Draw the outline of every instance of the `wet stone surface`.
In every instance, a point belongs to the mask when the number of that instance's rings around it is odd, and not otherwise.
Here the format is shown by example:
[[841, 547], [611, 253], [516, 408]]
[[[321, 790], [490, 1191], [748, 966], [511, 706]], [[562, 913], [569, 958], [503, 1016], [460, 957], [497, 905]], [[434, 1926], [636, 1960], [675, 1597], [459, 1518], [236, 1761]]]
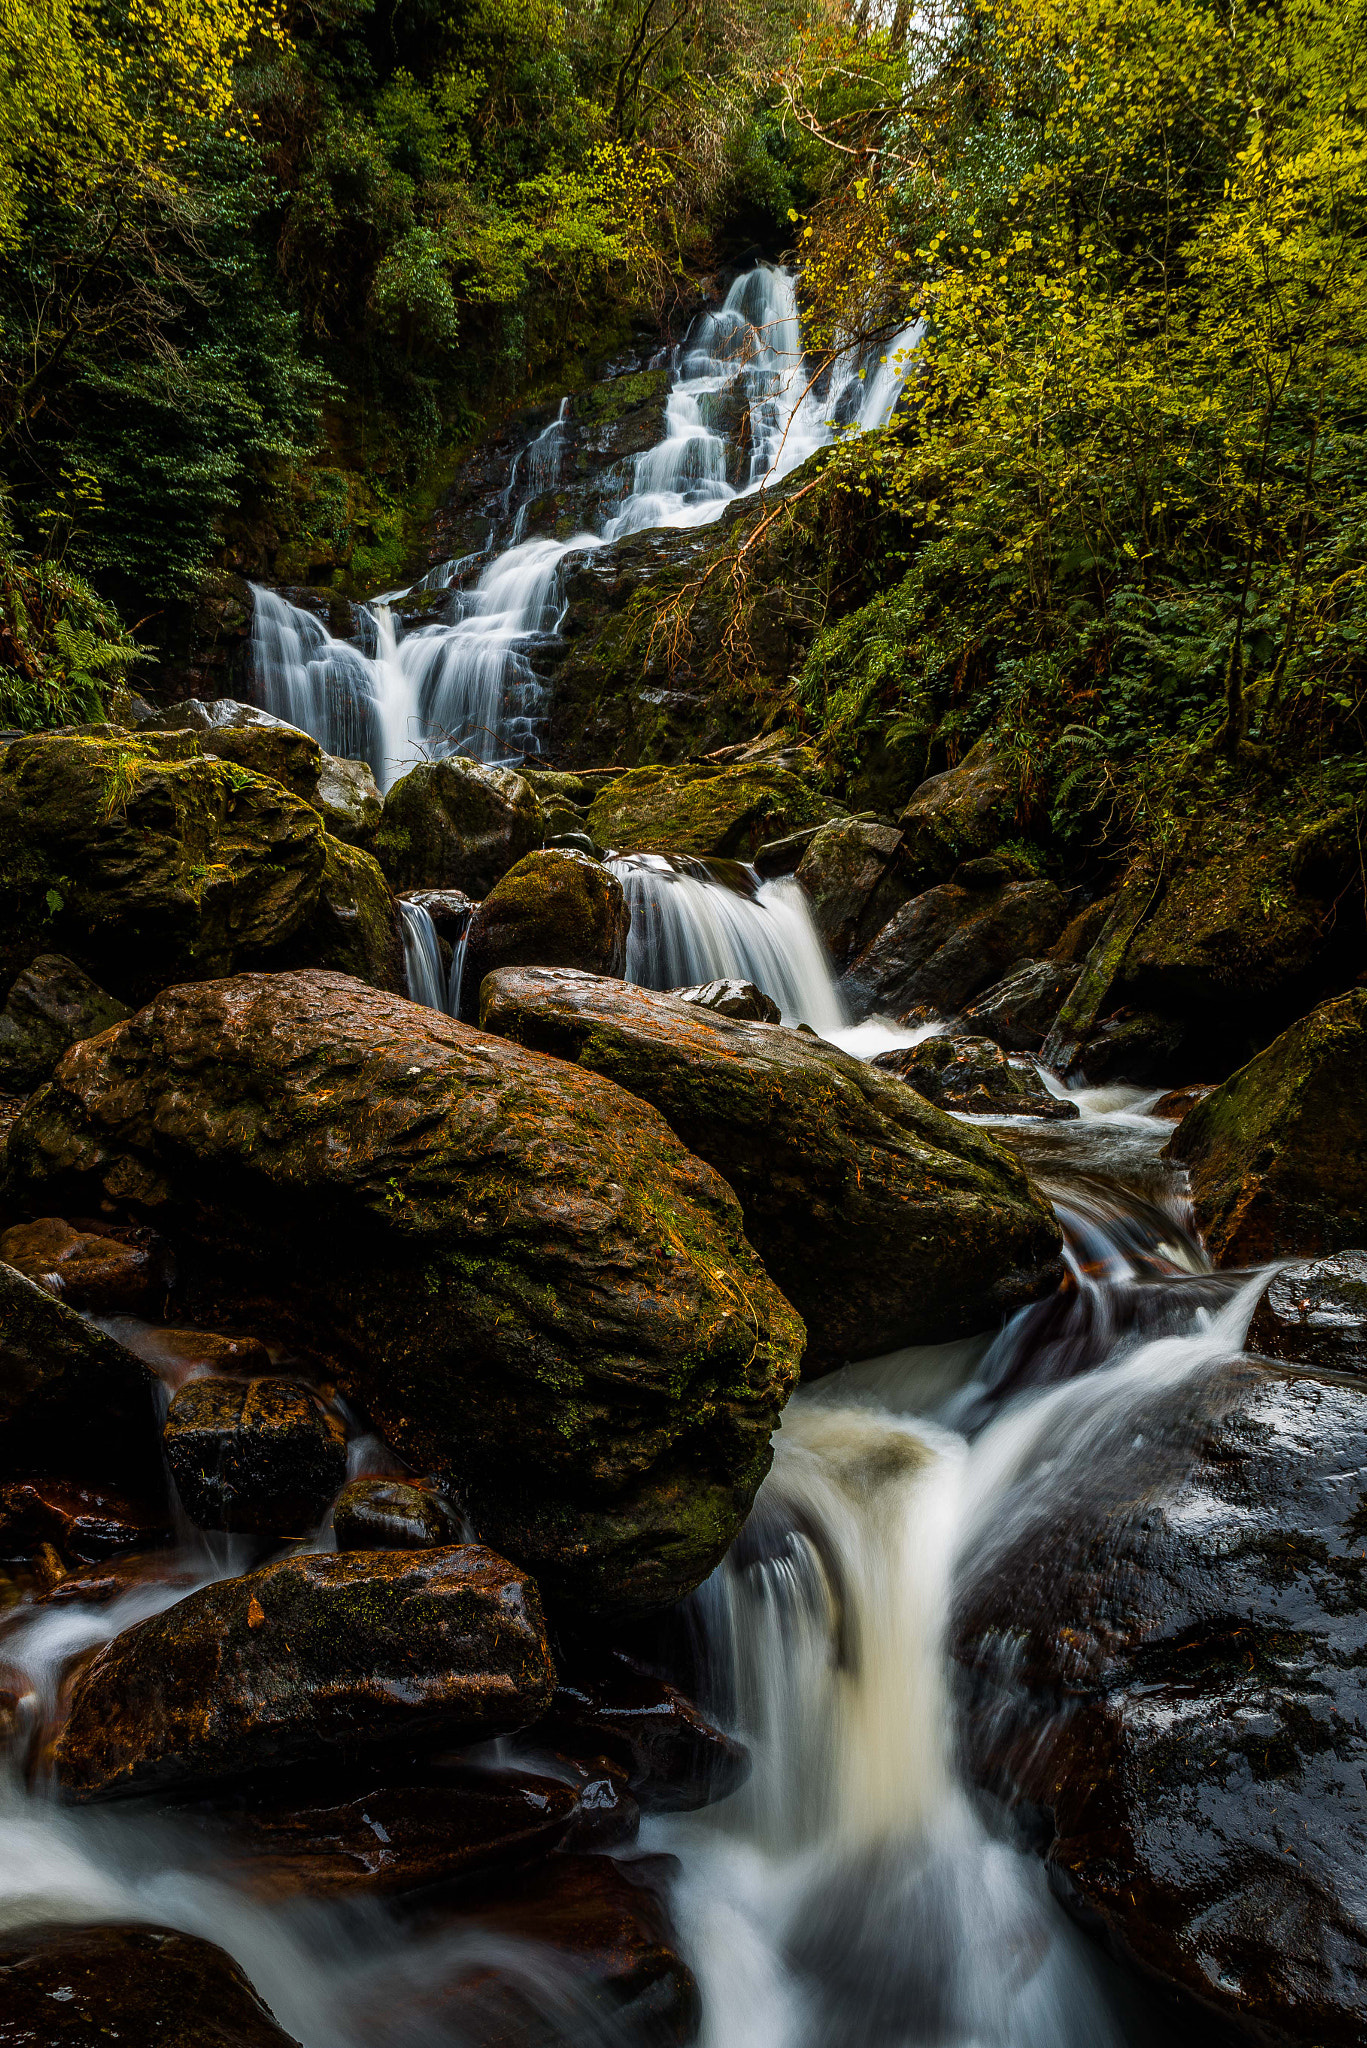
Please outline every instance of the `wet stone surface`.
[[192, 1379], [172, 1399], [162, 1436], [168, 1464], [185, 1512], [200, 1528], [246, 1533], [304, 1535], [318, 1523], [346, 1478], [346, 1439], [342, 1424], [305, 1385], [287, 1378]]
[[1284, 1362], [1367, 1378], [1367, 1251], [1346, 1251], [1329, 1258], [1299, 1261], [1283, 1268], [1269, 1283], [1256, 1307], [1249, 1332], [1247, 1348]]
[[395, 1549], [422, 1550], [461, 1542], [463, 1534], [461, 1516], [438, 1494], [407, 1482], [381, 1478], [365, 1478], [346, 1485], [335, 1501], [333, 1524], [338, 1550]]
[[84, 1926], [47, 1924], [0, 1935], [0, 2048], [89, 2048], [89, 2044], [118, 2042], [121, 2048], [297, 2048], [226, 1952], [207, 1940], [158, 1926], [113, 1924]]

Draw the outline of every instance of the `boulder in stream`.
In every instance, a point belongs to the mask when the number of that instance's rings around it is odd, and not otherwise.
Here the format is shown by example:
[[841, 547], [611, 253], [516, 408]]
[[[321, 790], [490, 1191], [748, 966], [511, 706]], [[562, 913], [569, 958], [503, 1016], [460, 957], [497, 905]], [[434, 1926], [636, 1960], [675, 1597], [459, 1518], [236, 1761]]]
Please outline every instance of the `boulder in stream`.
[[480, 1021], [486, 1030], [610, 1078], [660, 1111], [686, 1145], [723, 1175], [740, 1198], [747, 1236], [808, 1325], [809, 1369], [824, 1372], [848, 1359], [973, 1333], [1005, 1311], [1052, 1289], [1060, 1274], [1058, 1225], [1019, 1167], [986, 1136], [951, 1120], [904, 1084], [813, 1036], [732, 1019], [667, 996], [571, 971], [524, 969], [497, 973], [483, 983]]
[[513, 770], [486, 766], [458, 755], [420, 764], [395, 782], [387, 794], [376, 843], [379, 862], [395, 890], [456, 889], [478, 899], [542, 840], [539, 806], [530, 785]]
[[93, 1231], [77, 1230], [60, 1217], [47, 1217], [11, 1228], [0, 1236], [0, 1259], [76, 1309], [103, 1314], [146, 1307], [165, 1282], [165, 1262], [149, 1231], [114, 1237]]
[[928, 1101], [947, 1111], [984, 1116], [1020, 1116], [1049, 1121], [1075, 1121], [1079, 1114], [1077, 1103], [1051, 1095], [1033, 1061], [1012, 1059], [993, 1039], [960, 1035], [924, 1038], [916, 1044], [877, 1055], [871, 1064], [904, 1080]]
[[962, 1023], [975, 1033], [993, 1040], [1007, 1052], [1038, 1052], [1061, 1006], [1082, 972], [1081, 963], [1027, 958], [1005, 977], [978, 995], [962, 1014]]
[[690, 1003], [726, 1016], [753, 1022], [780, 1023], [781, 1015], [779, 1005], [753, 982], [733, 978], [717, 980], [669, 991], [678, 1001]]
[[1295, 1261], [1275, 1274], [1258, 1301], [1248, 1334], [1248, 1349], [1289, 1364], [1355, 1375], [1367, 1381], [1367, 1251], [1344, 1251], [1323, 1259]]
[[619, 853], [655, 853], [748, 860], [763, 842], [809, 824], [815, 825], [842, 814], [842, 806], [817, 793], [789, 769], [754, 760], [726, 765], [652, 766], [632, 769], [596, 795], [588, 819], [594, 841]]
[[128, 1007], [101, 989], [75, 962], [55, 953], [42, 953], [13, 981], [0, 1014], [0, 1087], [27, 1092], [47, 1078], [69, 1046], [106, 1029], [129, 1014]]
[[114, 1638], [79, 1672], [67, 1717], [53, 1744], [53, 1766], [64, 1796], [81, 1802], [230, 1778], [388, 1742], [436, 1737], [472, 1743], [537, 1721], [548, 1705], [556, 1682], [537, 1590], [527, 1576], [481, 1545], [466, 1545], [420, 1553], [385, 1551], [298, 1555], [203, 1588]]
[[955, 880], [929, 888], [905, 903], [850, 965], [838, 986], [856, 1018], [875, 1011], [899, 1014], [926, 1005], [941, 1016], [953, 1016], [1023, 960], [1035, 958], [1048, 949], [1066, 922], [1067, 901], [1051, 881], [1001, 881], [985, 875], [986, 887]]
[[338, 1550], [397, 1549], [430, 1549], [462, 1541], [461, 1519], [452, 1507], [434, 1490], [405, 1481], [375, 1477], [356, 1479], [343, 1488], [335, 1501], [333, 1523]]
[[134, 1489], [161, 1480], [153, 1407], [155, 1379], [129, 1350], [95, 1327], [28, 1276], [0, 1262], [0, 1476], [20, 1478], [56, 1468], [77, 1479]]
[[1187, 1166], [1196, 1218], [1212, 1255], [1223, 1264], [1251, 1264], [1280, 1256], [1328, 1253], [1367, 1240], [1367, 991], [1355, 990], [1322, 1006], [1284, 1032], [1275, 1042], [1190, 1111], [1169, 1141], [1168, 1154]]
[[526, 966], [569, 967], [616, 977], [624, 973], [630, 916], [621, 882], [605, 865], [579, 852], [543, 848], [526, 856], [495, 885], [473, 913], [469, 924], [461, 988], [461, 1012], [468, 1022], [478, 1017], [480, 985], [485, 974], [498, 968]]
[[838, 819], [817, 831], [806, 846], [795, 873], [808, 899], [816, 928], [833, 960], [842, 967], [877, 935], [887, 921], [913, 895], [913, 883], [905, 862], [901, 830], [869, 819]]
[[189, 1380], [172, 1398], [162, 1434], [169, 1470], [186, 1514], [201, 1529], [302, 1537], [316, 1526], [347, 1479], [346, 1437], [341, 1423], [306, 1385], [286, 1378], [199, 1377]]
[[85, 2043], [118, 2041], [125, 2048], [287, 2048], [296, 2048], [227, 1951], [197, 1936], [143, 1922], [84, 1925], [52, 1922], [0, 1933], [0, 2045], [16, 2048], [84, 2048]]
[[[535, 1573], [551, 1600], [580, 1614], [624, 1617], [669, 1604], [705, 1578], [728, 1546], [770, 1461], [770, 1434], [798, 1373], [803, 1327], [746, 1243], [737, 1199], [712, 1169], [690, 1155], [658, 1112], [592, 1072], [533, 1053], [338, 975], [250, 976], [170, 990], [113, 1033], [69, 1053], [52, 1085], [30, 1103], [8, 1141], [11, 1182], [20, 1199], [45, 1206], [59, 1186], [88, 1209], [109, 1194], [174, 1227], [183, 1294], [208, 1321], [226, 1320], [234, 1304], [330, 1353], [336, 1373], [401, 1456], [418, 1470], [450, 1472], [482, 1535]], [[1008, 1210], [1038, 1223], [1023, 1181], [988, 1149]], [[707, 1013], [673, 1004], [676, 1013], [700, 1023]]]

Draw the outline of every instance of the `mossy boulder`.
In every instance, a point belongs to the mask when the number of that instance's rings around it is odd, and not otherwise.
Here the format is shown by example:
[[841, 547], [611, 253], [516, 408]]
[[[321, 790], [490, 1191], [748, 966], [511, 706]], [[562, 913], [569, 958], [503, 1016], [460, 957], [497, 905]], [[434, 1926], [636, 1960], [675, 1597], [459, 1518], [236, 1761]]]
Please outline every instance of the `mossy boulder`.
[[0, 1087], [26, 1092], [48, 1076], [70, 1045], [102, 1031], [129, 1014], [127, 1007], [98, 986], [75, 962], [55, 954], [41, 954], [13, 981], [0, 1016]]
[[994, 872], [936, 885], [907, 900], [849, 966], [840, 982], [841, 993], [857, 1018], [879, 1011], [897, 1015], [922, 1007], [944, 1017], [955, 1016], [975, 997], [1025, 960], [1039, 956], [1053, 943], [1067, 920], [1067, 899], [1051, 881], [1000, 881]]
[[901, 830], [864, 819], [839, 819], [819, 829], [807, 844], [795, 873], [810, 903], [813, 920], [832, 958], [842, 967], [867, 944], [913, 893], [913, 881], [906, 867]]
[[473, 913], [469, 927], [462, 983], [462, 1013], [469, 1022], [478, 1018], [480, 984], [485, 974], [498, 968], [529, 965], [579, 968], [592, 973], [619, 977], [624, 973], [630, 914], [621, 882], [604, 865], [577, 852], [547, 849], [529, 854], [498, 882]]
[[1301, 1020], [1200, 1103], [1180, 1123], [1167, 1152], [1187, 1166], [1196, 1218], [1212, 1256], [1225, 1264], [1252, 1264], [1277, 1257], [1326, 1254], [1367, 1241], [1367, 991], [1356, 990], [1325, 1004]]
[[904, 838], [903, 858], [920, 885], [948, 879], [961, 861], [986, 854], [1016, 834], [1021, 788], [1020, 769], [989, 738], [978, 742], [958, 766], [929, 778], [915, 790], [898, 820]]
[[816, 792], [789, 770], [760, 763], [739, 763], [723, 766], [645, 767], [634, 769], [609, 785], [595, 798], [588, 817], [593, 840], [620, 853], [647, 852], [749, 859], [761, 844], [807, 825], [821, 824], [841, 813], [841, 806]]
[[160, 1456], [156, 1441], [153, 1374], [128, 1350], [62, 1302], [30, 1276], [0, 1262], [0, 1479], [56, 1469], [78, 1478], [94, 1478], [118, 1486], [162, 1485]]
[[536, 1586], [504, 1559], [476, 1544], [424, 1552], [370, 1551], [296, 1556], [203, 1588], [116, 1636], [80, 1675], [52, 1757], [63, 1795], [82, 1802], [227, 1778], [396, 1740], [436, 1736], [462, 1743], [511, 1731], [537, 1720], [551, 1701], [556, 1678]]
[[477, 899], [542, 840], [538, 801], [526, 780], [512, 770], [488, 767], [458, 756], [419, 765], [397, 781], [388, 792], [376, 838], [377, 858], [395, 890], [457, 888]]
[[87, 735], [35, 733], [0, 749], [0, 978], [9, 983], [38, 955], [60, 951], [119, 999], [136, 1002], [171, 981], [217, 976], [238, 967], [344, 960], [349, 969], [387, 979], [385, 924], [397, 935], [397, 916], [373, 861], [328, 836], [317, 812], [281, 782], [203, 753], [193, 732], [133, 736], [110, 727]]
[[279, 781], [319, 811], [329, 832], [350, 844], [371, 848], [381, 813], [381, 795], [367, 762], [344, 759], [327, 753], [310, 733], [252, 704], [227, 697], [207, 701], [190, 699], [176, 705], [152, 722], [157, 730], [190, 730], [198, 735], [203, 752]]
[[525, 1050], [342, 976], [313, 972], [244, 977], [169, 990], [128, 1022], [67, 1054], [53, 1082], [30, 1101], [8, 1140], [11, 1192], [29, 1206], [86, 1212], [108, 1196], [159, 1222], [178, 1254], [182, 1294], [204, 1322], [290, 1333], [300, 1348], [323, 1347], [343, 1385], [415, 1470], [451, 1473], [482, 1535], [536, 1574], [550, 1600], [576, 1615], [631, 1616], [670, 1603], [707, 1576], [732, 1539], [770, 1462], [770, 1433], [799, 1370], [803, 1328], [745, 1241], [739, 1204], [716, 1172], [688, 1153], [657, 1111], [597, 1075]]
[[370, 765], [366, 761], [345, 759], [323, 752], [316, 788], [309, 800], [319, 812], [330, 834], [348, 844], [373, 852], [382, 812], [382, 797]]
[[317, 906], [302, 940], [279, 958], [282, 966], [314, 965], [353, 975], [376, 987], [404, 992], [402, 925], [397, 903], [373, 855], [327, 835], [325, 839], [325, 867], [320, 881]]
[[1061, 1276], [1059, 1228], [1050, 1210], [1018, 1166], [988, 1138], [935, 1109], [902, 1082], [805, 1033], [730, 1018], [676, 998], [573, 972], [511, 969], [484, 980], [480, 1012], [483, 1028], [607, 1077], [657, 1108], [686, 1145], [723, 1175], [740, 1199], [747, 1236], [808, 1325], [808, 1369], [815, 1372], [906, 1345], [944, 1341], [994, 1325], [1002, 1313], [1053, 1289]]

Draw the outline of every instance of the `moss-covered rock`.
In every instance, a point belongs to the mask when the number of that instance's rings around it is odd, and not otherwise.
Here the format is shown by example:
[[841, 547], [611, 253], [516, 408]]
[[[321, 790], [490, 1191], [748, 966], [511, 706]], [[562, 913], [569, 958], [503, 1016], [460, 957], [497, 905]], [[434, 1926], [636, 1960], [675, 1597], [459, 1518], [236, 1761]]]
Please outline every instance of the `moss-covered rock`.
[[321, 815], [330, 834], [351, 845], [373, 853], [382, 811], [382, 798], [369, 763], [359, 760], [350, 760], [322, 753], [316, 788], [309, 799]]
[[1187, 1166], [1196, 1218], [1213, 1257], [1227, 1264], [1252, 1264], [1275, 1257], [1326, 1254], [1367, 1241], [1367, 991], [1356, 990], [1326, 1004], [1304, 1018], [1194, 1108], [1175, 1131], [1167, 1152]]
[[536, 1587], [505, 1560], [479, 1545], [463, 1545], [421, 1553], [384, 1551], [302, 1555], [203, 1588], [117, 1636], [80, 1675], [52, 1759], [63, 1794], [80, 1802], [226, 1778], [394, 1740], [436, 1735], [458, 1742], [496, 1735], [536, 1721], [552, 1699], [555, 1676]]
[[840, 981], [841, 992], [856, 1018], [880, 1011], [898, 1015], [922, 1006], [944, 1017], [957, 1015], [965, 1005], [1023, 961], [1043, 954], [1062, 930], [1067, 914], [1067, 900], [1059, 889], [1049, 881], [1000, 881], [989, 875], [986, 887], [959, 880], [930, 887], [903, 904], [852, 963]]
[[816, 927], [833, 959], [841, 966], [873, 939], [877, 932], [913, 893], [913, 883], [903, 855], [903, 834], [896, 828], [861, 819], [839, 819], [819, 829], [804, 849], [795, 873], [808, 898]]
[[380, 864], [394, 889], [457, 888], [477, 899], [542, 840], [539, 806], [530, 785], [512, 770], [487, 767], [458, 756], [419, 765], [395, 783], [387, 794], [375, 845]]
[[479, 986], [485, 974], [498, 968], [522, 966], [575, 967], [596, 974], [620, 977], [624, 971], [630, 916], [621, 882], [604, 865], [577, 852], [546, 849], [528, 855], [497, 883], [473, 913], [469, 926], [462, 982], [461, 1014], [471, 1023], [479, 1017]]
[[154, 1417], [155, 1378], [132, 1354], [26, 1274], [0, 1262], [0, 1478], [56, 1469], [73, 1476], [135, 1487], [162, 1483]]
[[289, 1331], [301, 1347], [324, 1346], [345, 1386], [415, 1469], [454, 1474], [482, 1535], [535, 1572], [549, 1598], [575, 1614], [630, 1615], [668, 1604], [702, 1580], [727, 1548], [770, 1461], [769, 1436], [798, 1371], [803, 1328], [746, 1243], [736, 1197], [710, 1168], [687, 1152], [658, 1113], [598, 1076], [471, 1031], [445, 1017], [339, 976], [320, 973], [244, 977], [167, 991], [126, 1024], [69, 1052], [52, 1083], [31, 1100], [8, 1141], [12, 1191], [31, 1206], [85, 1211], [109, 1195], [159, 1221], [178, 1252], [183, 1295], [206, 1320]]
[[281, 966], [315, 965], [356, 976], [376, 987], [404, 993], [402, 922], [397, 903], [373, 855], [325, 834], [325, 865], [319, 886], [317, 906], [301, 941], [278, 958]]
[[1024, 1174], [991, 1140], [932, 1107], [903, 1083], [805, 1033], [732, 1019], [664, 995], [576, 973], [524, 970], [493, 974], [482, 986], [481, 1021], [484, 1028], [608, 1077], [658, 1108], [687, 1146], [723, 1174], [741, 1200], [747, 1236], [808, 1324], [808, 1368], [817, 1371], [909, 1344], [943, 1341], [994, 1325], [1003, 1312], [1054, 1288], [1061, 1274], [1059, 1226]]
[[313, 802], [325, 757], [318, 740], [304, 730], [240, 699], [222, 698], [209, 702], [193, 699], [175, 705], [156, 722], [164, 730], [188, 730], [197, 733], [203, 752], [283, 783], [291, 792]]
[[988, 853], [1016, 833], [1020, 793], [1020, 772], [1014, 763], [1003, 756], [990, 737], [977, 743], [957, 767], [929, 778], [914, 791], [899, 820], [904, 837], [903, 858], [921, 886], [948, 878], [961, 861]]
[[590, 829], [596, 842], [621, 853], [650, 852], [748, 859], [763, 843], [807, 825], [818, 825], [839, 814], [842, 807], [812, 790], [791, 771], [758, 762], [720, 766], [646, 767], [631, 770], [598, 794], [589, 813]]

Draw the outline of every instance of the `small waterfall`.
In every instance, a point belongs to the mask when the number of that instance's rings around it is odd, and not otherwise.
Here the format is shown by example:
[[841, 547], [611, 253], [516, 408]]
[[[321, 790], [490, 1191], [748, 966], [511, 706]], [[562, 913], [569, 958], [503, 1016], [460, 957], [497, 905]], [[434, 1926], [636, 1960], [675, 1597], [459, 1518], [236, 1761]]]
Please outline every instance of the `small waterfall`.
[[632, 918], [627, 949], [626, 980], [644, 988], [670, 989], [728, 977], [752, 981], [779, 1004], [785, 1024], [807, 1023], [822, 1037], [834, 1037], [849, 1023], [829, 962], [800, 887], [791, 877], [763, 883], [752, 868], [737, 862], [715, 862], [656, 855], [632, 855], [608, 862], [623, 885]]
[[[764, 264], [736, 279], [719, 311], [702, 315], [678, 352], [661, 441], [634, 460], [629, 491], [598, 533], [584, 532], [565, 540], [525, 535], [538, 501], [559, 481], [572, 406], [565, 397], [554, 420], [515, 457], [504, 495], [504, 515], [511, 518], [510, 545], [484, 568], [472, 590], [455, 587], [477, 558], [437, 566], [413, 589], [451, 590], [446, 617], [400, 635], [390, 609], [407, 591], [371, 600], [366, 649], [332, 639], [314, 616], [256, 585], [250, 657], [257, 695], [263, 707], [313, 733], [329, 751], [368, 760], [383, 791], [420, 759], [455, 753], [490, 762], [534, 755], [543, 692], [530, 657], [562, 622], [561, 566], [568, 552], [601, 546], [650, 528], [688, 528], [716, 521], [728, 504], [786, 476], [841, 429], [880, 427], [893, 411], [921, 327], [903, 329], [874, 370], [853, 359], [813, 382], [802, 347], [794, 280], [789, 272]], [[748, 429], [749, 451], [744, 483], [728, 480], [728, 439], [709, 416], [735, 417], [737, 398]]]
[[420, 906], [400, 898], [406, 991], [411, 1001], [441, 1011], [447, 1008], [447, 978], [443, 968], [436, 929], [429, 912]]

